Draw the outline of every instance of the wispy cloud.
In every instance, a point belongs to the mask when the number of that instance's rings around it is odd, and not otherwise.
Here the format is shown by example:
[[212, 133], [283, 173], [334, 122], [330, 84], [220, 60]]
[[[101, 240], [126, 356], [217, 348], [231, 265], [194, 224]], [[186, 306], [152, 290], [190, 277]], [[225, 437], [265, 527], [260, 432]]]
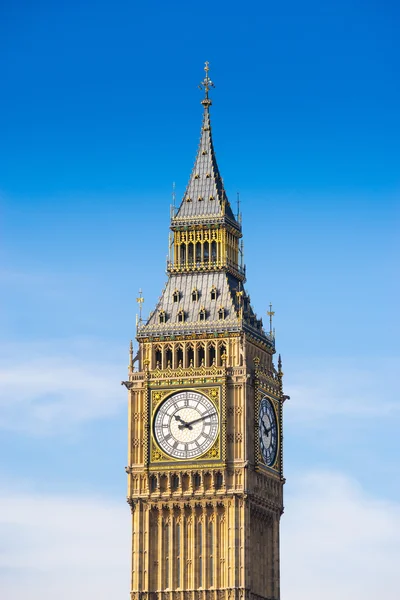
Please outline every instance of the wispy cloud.
[[97, 419], [116, 414], [125, 403], [126, 398], [119, 385], [123, 371], [110, 356], [111, 352], [105, 353], [101, 344], [94, 342], [76, 343], [78, 342], [56, 341], [43, 344], [25, 344], [3, 347], [0, 359], [0, 428], [39, 434], [61, 433], [80, 422]]
[[285, 389], [292, 399], [290, 406], [290, 417], [303, 422], [305, 425], [328, 420], [335, 416], [355, 417], [359, 419], [377, 418], [400, 418], [400, 403], [397, 391], [397, 374], [400, 369], [400, 359], [396, 358], [359, 360], [339, 359], [315, 360], [312, 370], [307, 366], [293, 364], [287, 369], [291, 376]]
[[324, 472], [300, 473], [297, 479], [288, 483], [285, 514], [282, 519], [282, 597], [288, 600], [335, 600], [339, 598], [343, 600], [387, 598], [393, 600], [398, 597], [398, 566], [400, 562], [400, 504], [386, 501], [370, 496], [363, 491], [355, 480], [338, 473]]
[[0, 501], [2, 508], [0, 516], [0, 536], [2, 541], [0, 552], [0, 585], [2, 596], [8, 600], [21, 600], [28, 595], [32, 600], [49, 600], [57, 596], [60, 600], [94, 598], [105, 600], [112, 598], [126, 598], [129, 593], [129, 564], [130, 518], [129, 509], [122, 497], [119, 503], [96, 497], [53, 495], [42, 495], [19, 491], [0, 490]]
[[[356, 481], [339, 472], [302, 472], [286, 485], [286, 506], [282, 521], [281, 553], [282, 597], [288, 600], [343, 600], [387, 598], [395, 600], [398, 593], [398, 565], [400, 561], [400, 505], [367, 494]], [[2, 542], [0, 552], [0, 587], [6, 600], [22, 600], [28, 596], [33, 600], [53, 600], [55, 592], [59, 600], [95, 598], [102, 600], [125, 598], [129, 592], [130, 522], [129, 510], [123, 499], [114, 501], [101, 497], [33, 493], [19, 485], [0, 490], [0, 534]]]

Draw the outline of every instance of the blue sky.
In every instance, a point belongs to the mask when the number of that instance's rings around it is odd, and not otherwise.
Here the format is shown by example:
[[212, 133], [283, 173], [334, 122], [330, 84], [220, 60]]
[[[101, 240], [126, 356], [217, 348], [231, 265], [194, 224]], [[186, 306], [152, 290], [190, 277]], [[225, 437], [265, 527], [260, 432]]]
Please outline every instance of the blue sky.
[[0, 215], [1, 289], [0, 336], [0, 495], [4, 509], [0, 517], [0, 582], [10, 600], [52, 598], [65, 567], [70, 575], [60, 598], [127, 598], [129, 586], [129, 511], [125, 505], [126, 395], [118, 383], [126, 376], [129, 340], [134, 336], [137, 290], [143, 288], [146, 314], [153, 308], [164, 284], [172, 183], [181, 199], [195, 156], [201, 124], [200, 83], [204, 61], [210, 61], [213, 90], [212, 124], [218, 162], [232, 203], [240, 190], [249, 290], [256, 313], [264, 317], [270, 300], [276, 312], [277, 348], [283, 355], [286, 391], [292, 396], [285, 409], [286, 510], [282, 522], [282, 586], [285, 600], [329, 598], [372, 600], [383, 591], [376, 583], [385, 581], [386, 598], [394, 598], [396, 564], [400, 559], [400, 491], [399, 444], [400, 404], [397, 391], [399, 319], [398, 302], [400, 112], [398, 6], [393, 2], [265, 2], [242, 3], [222, 0], [211, 5], [179, 2], [22, 2], [17, 0], [0, 8]]

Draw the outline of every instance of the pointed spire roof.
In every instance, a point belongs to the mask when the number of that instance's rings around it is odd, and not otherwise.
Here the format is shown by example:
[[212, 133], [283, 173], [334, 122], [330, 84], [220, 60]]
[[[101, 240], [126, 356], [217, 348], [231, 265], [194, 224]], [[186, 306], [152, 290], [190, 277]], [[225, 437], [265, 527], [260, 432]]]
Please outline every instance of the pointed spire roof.
[[173, 220], [174, 225], [205, 222], [209, 223], [218, 222], [226, 219], [239, 229], [241, 228], [234, 215], [225, 192], [222, 178], [220, 174], [213, 145], [209, 110], [212, 102], [208, 96], [209, 88], [214, 86], [208, 75], [208, 62], [205, 64], [206, 77], [199, 86], [205, 90], [205, 97], [201, 102], [204, 108], [200, 139], [195, 163], [182, 202]]

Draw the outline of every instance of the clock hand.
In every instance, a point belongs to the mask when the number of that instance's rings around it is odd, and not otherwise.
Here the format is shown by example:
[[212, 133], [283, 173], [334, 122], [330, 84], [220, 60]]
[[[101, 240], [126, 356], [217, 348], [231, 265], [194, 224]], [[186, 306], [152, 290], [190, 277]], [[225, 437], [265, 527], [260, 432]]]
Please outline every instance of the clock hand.
[[213, 413], [210, 413], [183, 425], [179, 425], [178, 428], [180, 429], [184, 429], [182, 428], [187, 427], [191, 429], [191, 425], [192, 425], [202, 420], [215, 414], [216, 414], [215, 410]]
[[268, 430], [266, 427], [263, 421], [261, 421], [265, 434], [268, 436], [270, 431], [271, 431], [272, 427], [271, 426]]
[[183, 429], [185, 427], [189, 427], [187, 428], [192, 429], [192, 427], [187, 423], [178, 415], [174, 415], [175, 420], [181, 422], [181, 425], [178, 426], [179, 429]]

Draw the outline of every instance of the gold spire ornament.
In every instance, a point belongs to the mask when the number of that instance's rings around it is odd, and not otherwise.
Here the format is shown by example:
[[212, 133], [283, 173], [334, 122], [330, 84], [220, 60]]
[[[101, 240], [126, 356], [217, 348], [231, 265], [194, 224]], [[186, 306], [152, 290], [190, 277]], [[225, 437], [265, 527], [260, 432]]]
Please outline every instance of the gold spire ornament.
[[205, 94], [205, 98], [200, 102], [206, 107], [210, 106], [213, 102], [210, 100], [208, 95], [210, 88], [215, 88], [215, 86], [211, 79], [210, 79], [208, 74], [209, 70], [209, 62], [207, 61], [206, 60], [204, 70], [206, 74], [203, 80], [199, 85], [199, 89], [204, 90]]
[[270, 323], [270, 332], [269, 332], [271, 336], [274, 336], [274, 331], [272, 325], [272, 319], [276, 312], [272, 311], [272, 304], [271, 302], [269, 306], [270, 310], [266, 312], [269, 317]]
[[144, 301], [144, 299], [141, 288], [140, 290], [139, 288], [139, 295], [136, 299], [137, 304], [138, 302], [139, 310], [139, 316], [138, 323], [141, 323], [142, 321], [142, 305]]

